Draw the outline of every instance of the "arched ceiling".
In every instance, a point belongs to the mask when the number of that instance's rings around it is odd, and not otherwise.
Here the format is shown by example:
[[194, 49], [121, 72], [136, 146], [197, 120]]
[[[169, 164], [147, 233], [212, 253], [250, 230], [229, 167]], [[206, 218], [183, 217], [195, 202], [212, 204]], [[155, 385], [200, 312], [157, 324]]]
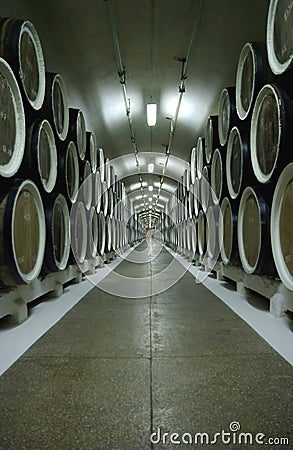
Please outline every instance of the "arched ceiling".
[[[221, 90], [226, 86], [235, 85], [236, 66], [242, 46], [248, 41], [265, 40], [266, 21], [269, 0], [41, 0], [1, 0], [0, 15], [4, 17], [23, 18], [31, 20], [37, 29], [42, 42], [47, 71], [62, 73], [66, 85], [70, 106], [82, 109], [86, 119], [87, 129], [96, 133], [98, 146], [104, 149], [105, 156], [111, 159], [119, 176], [124, 179], [127, 191], [135, 198], [141, 191], [140, 174], [147, 194], [149, 184], [155, 186], [156, 178], [160, 175], [167, 146], [171, 142], [166, 179], [161, 187], [162, 205], [182, 175], [191, 151], [199, 136], [204, 135], [207, 116], [218, 113], [218, 101]], [[122, 61], [126, 76], [127, 95], [138, 154], [139, 168], [134, 165], [133, 148], [118, 70], [117, 61], [109, 17], [109, 6], [113, 14]], [[151, 96], [158, 106], [157, 126], [150, 128], [146, 122], [146, 105]], [[170, 142], [171, 120], [175, 118], [183, 67], [187, 76], [174, 135]], [[155, 175], [149, 173], [146, 164], [152, 160], [155, 165]], [[139, 211], [145, 207], [138, 197], [133, 202]], [[179, 60], [189, 56], [186, 66]]]

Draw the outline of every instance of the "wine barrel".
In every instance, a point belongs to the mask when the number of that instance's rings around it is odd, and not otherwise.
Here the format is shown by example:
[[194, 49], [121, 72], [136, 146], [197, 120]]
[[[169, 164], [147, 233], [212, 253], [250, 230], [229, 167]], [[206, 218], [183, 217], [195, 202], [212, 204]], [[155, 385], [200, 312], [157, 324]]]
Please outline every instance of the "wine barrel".
[[20, 91], [15, 77], [9, 65], [4, 59], [0, 58], [0, 134], [1, 138], [0, 155], [0, 176], [5, 177], [11, 177], [15, 175], [19, 168], [23, 158], [25, 146], [25, 136], [26, 132], [25, 127], [25, 115]]
[[192, 259], [195, 259], [197, 252], [197, 219], [194, 217], [192, 217], [191, 222], [191, 245]]
[[69, 211], [65, 197], [61, 194], [53, 194], [46, 196], [44, 204], [45, 206], [46, 230], [46, 241], [44, 263], [44, 269], [54, 272], [65, 269], [68, 262], [70, 250], [70, 228]]
[[242, 49], [239, 58], [236, 76], [236, 106], [238, 115], [240, 119], [245, 119], [249, 114], [252, 109], [255, 99], [261, 87], [266, 83], [272, 81], [272, 74], [270, 73], [265, 50], [260, 42], [247, 42]]
[[108, 214], [111, 219], [113, 218], [114, 210], [114, 194], [112, 189], [111, 187], [108, 191]]
[[205, 132], [205, 159], [207, 164], [211, 164], [212, 154], [213, 152], [215, 148], [216, 148], [220, 145], [218, 131], [218, 116], [214, 115], [213, 116], [209, 116], [207, 120]]
[[111, 185], [111, 171], [110, 167], [111, 167], [109, 158], [106, 158], [105, 161], [105, 181], [107, 185], [108, 190], [109, 189]]
[[293, 291], [293, 238], [292, 234], [293, 212], [293, 163], [290, 163], [285, 167], [280, 175], [274, 191], [272, 204], [270, 228], [271, 240], [273, 255], [278, 274], [281, 280], [288, 289]]
[[183, 184], [185, 193], [185, 195], [187, 191], [188, 192], [190, 184], [190, 166], [188, 162], [188, 168], [184, 170], [183, 179]]
[[91, 169], [93, 173], [95, 173], [97, 169], [98, 156], [97, 153], [97, 146], [95, 133], [87, 131], [86, 134], [86, 152], [85, 159], [89, 160], [91, 165]]
[[79, 199], [84, 202], [84, 204], [87, 210], [90, 210], [92, 205], [93, 197], [93, 180], [91, 166], [90, 162], [87, 160], [83, 160], [85, 161], [80, 161], [80, 170], [79, 168], [80, 178]]
[[250, 274], [267, 275], [275, 275], [276, 272], [271, 249], [270, 236], [270, 208], [256, 188], [248, 186], [243, 192], [239, 205], [237, 231], [239, 253], [242, 265], [245, 271]]
[[193, 217], [194, 213], [194, 185], [192, 184], [190, 184], [188, 194], [188, 217], [191, 218]]
[[101, 203], [102, 201], [101, 210], [106, 218], [107, 214], [108, 216], [109, 201], [108, 190], [106, 181], [105, 180], [102, 184], [102, 192]]
[[96, 212], [99, 213], [101, 209], [101, 204], [102, 190], [102, 186], [100, 172], [98, 171], [94, 174], [94, 182], [93, 187], [94, 191], [93, 196], [93, 203], [96, 208]]
[[54, 135], [50, 123], [46, 120], [37, 120], [28, 128], [26, 138], [26, 145], [25, 152], [22, 164], [20, 168], [20, 173], [23, 177], [28, 176], [34, 180], [34, 181], [41, 190], [47, 193], [52, 192], [55, 186], [57, 178], [57, 162], [58, 162], [56, 146]]
[[98, 254], [101, 256], [103, 256], [105, 251], [106, 239], [105, 217], [102, 211], [101, 210], [98, 215]]
[[236, 90], [235, 86], [231, 87], [227, 87], [222, 90], [219, 101], [218, 110], [218, 132], [220, 144], [222, 147], [226, 144], [231, 130], [233, 126], [237, 126], [239, 119], [237, 114], [236, 105]]
[[70, 214], [71, 236], [71, 245], [74, 257], [77, 264], [81, 264], [85, 261], [87, 249], [88, 235], [87, 218], [86, 209], [82, 201], [78, 201], [72, 205]]
[[76, 201], [78, 195], [79, 185], [79, 163], [78, 156], [75, 144], [71, 141], [60, 141], [58, 147], [58, 173], [57, 177], [56, 188], [59, 192], [64, 194], [67, 199], [72, 203]]
[[50, 123], [54, 125], [54, 130], [58, 136], [60, 140], [65, 140], [68, 132], [69, 122], [69, 111], [67, 94], [64, 81], [62, 75], [60, 74], [50, 72], [46, 72], [46, 86], [44, 103], [42, 109], [44, 117], [48, 119]]
[[105, 240], [106, 238], [105, 249], [106, 253], [110, 252], [112, 249], [112, 219], [108, 216], [105, 221]]
[[198, 242], [198, 251], [200, 256], [204, 256], [206, 251], [206, 217], [203, 211], [201, 210], [200, 209], [198, 216], [197, 236]]
[[275, 75], [281, 74], [293, 66], [293, 29], [292, 25], [293, 19], [293, 5], [292, 0], [271, 0], [268, 12], [266, 38], [268, 58], [271, 69]]
[[194, 213], [195, 217], [198, 217], [199, 207], [199, 203], [201, 203], [200, 190], [200, 181], [198, 177], [196, 175], [195, 182], [193, 188], [193, 192], [194, 196], [193, 199], [194, 209]]
[[252, 166], [256, 177], [262, 183], [267, 183], [276, 179], [286, 164], [292, 161], [292, 156], [289, 150], [292, 146], [293, 142], [293, 131], [292, 127], [293, 121], [293, 102], [286, 93], [275, 84], [268, 84], [263, 87], [259, 93], [256, 100], [252, 116], [250, 140]]
[[197, 175], [196, 160], [197, 162], [197, 148], [195, 147], [193, 147], [191, 151], [190, 162], [190, 174], [191, 184], [194, 184], [196, 175]]
[[222, 149], [216, 148], [213, 154], [211, 166], [211, 184], [210, 182], [212, 192], [213, 202], [215, 203], [219, 203], [223, 195], [225, 195], [227, 190], [226, 179], [226, 172], [225, 165], [223, 162], [222, 152], [226, 149]]
[[252, 170], [251, 161], [249, 138], [246, 133], [240, 132], [239, 127], [233, 127], [230, 133], [227, 146], [226, 163], [226, 175], [228, 191], [232, 199], [236, 199], [241, 193], [245, 185], [249, 183], [255, 184]]
[[69, 108], [69, 125], [67, 139], [71, 140], [75, 143], [80, 159], [83, 160], [85, 159], [86, 149], [86, 130], [85, 121], [83, 113], [80, 109], [73, 108]]
[[208, 208], [206, 215], [206, 236], [207, 250], [207, 254], [211, 261], [216, 262], [220, 254], [220, 250], [222, 243], [221, 236], [219, 233], [219, 223], [221, 211], [219, 205], [213, 205]]
[[196, 162], [197, 168], [197, 177], [201, 180], [203, 168], [205, 164], [205, 138], [203, 137], [199, 137], [197, 141], [197, 164]]
[[37, 186], [30, 180], [16, 179], [6, 195], [0, 194], [0, 283], [7, 286], [12, 286], [18, 283], [29, 283], [37, 278], [41, 270], [44, 256], [46, 236], [46, 228], [44, 211], [41, 197]]
[[211, 166], [209, 165], [205, 165], [202, 172], [202, 177], [200, 181], [201, 187], [200, 185], [201, 193], [201, 205], [204, 212], [207, 212], [209, 206], [213, 205], [212, 190], [210, 185], [211, 175]]
[[231, 200], [225, 196], [221, 204], [221, 213], [219, 223], [219, 239], [222, 243], [221, 248], [221, 256], [222, 262], [226, 265], [238, 265], [239, 261], [238, 245], [237, 234], [237, 224], [238, 204]]
[[98, 230], [98, 218], [97, 214], [96, 209], [93, 205], [87, 212], [87, 221], [88, 227], [87, 234], [88, 238], [87, 243], [87, 251], [86, 253], [87, 259], [92, 259], [96, 257], [97, 253], [98, 239], [99, 235]]
[[33, 110], [40, 110], [43, 104], [45, 93], [45, 63], [41, 43], [37, 32], [33, 24], [27, 20], [18, 20], [7, 18], [0, 18], [0, 56], [4, 58], [10, 65], [18, 81], [23, 97], [28, 103]]

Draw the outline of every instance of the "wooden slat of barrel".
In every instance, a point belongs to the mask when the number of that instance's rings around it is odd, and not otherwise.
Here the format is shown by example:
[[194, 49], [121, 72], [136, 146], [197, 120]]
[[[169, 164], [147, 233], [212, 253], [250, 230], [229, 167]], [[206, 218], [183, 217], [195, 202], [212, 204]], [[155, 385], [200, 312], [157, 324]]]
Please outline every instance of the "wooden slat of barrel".
[[293, 4], [292, 0], [271, 0], [268, 12], [266, 41], [267, 45], [268, 58], [272, 71], [277, 75], [281, 74], [293, 66]]
[[37, 278], [40, 272], [42, 266], [45, 248], [45, 221], [43, 205], [39, 192], [35, 184], [30, 180], [26, 180], [16, 179], [13, 184], [12, 187], [0, 203], [0, 224], [1, 234], [0, 269], [0, 281], [4, 284], [9, 286], [19, 283], [29, 283]]
[[15, 77], [10, 67], [6, 61], [0, 58], [0, 176], [5, 177], [11, 177], [17, 173], [23, 158], [25, 146], [25, 116], [20, 91]]

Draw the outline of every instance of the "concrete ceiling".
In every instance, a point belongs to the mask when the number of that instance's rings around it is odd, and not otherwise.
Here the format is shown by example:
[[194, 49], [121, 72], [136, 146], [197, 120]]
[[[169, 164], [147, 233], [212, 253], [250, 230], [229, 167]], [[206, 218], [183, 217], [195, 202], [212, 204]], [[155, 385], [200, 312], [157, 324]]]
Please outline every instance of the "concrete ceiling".
[[[126, 73], [127, 94], [130, 101], [130, 110], [137, 148], [144, 161], [153, 160], [149, 152], [156, 154], [156, 162], [163, 158], [170, 136], [170, 118], [174, 117], [179, 96], [182, 63], [176, 59], [186, 57], [194, 28], [194, 36], [186, 69], [188, 77], [185, 81], [186, 91], [183, 96], [174, 137], [170, 150], [173, 160], [172, 174], [166, 173], [166, 195], [177, 185], [173, 177], [181, 178], [186, 163], [190, 158], [190, 153], [199, 136], [204, 135], [207, 117], [211, 114], [217, 114], [219, 96], [222, 88], [235, 84], [236, 66], [242, 46], [248, 41], [258, 40], [265, 41], [266, 22], [269, 0], [109, 0], [115, 20], [122, 60]], [[99, 148], [103, 147], [106, 157], [113, 159], [134, 153], [126, 115], [121, 86], [117, 72], [117, 65], [106, 0], [1, 0], [0, 15], [5, 17], [24, 18], [32, 21], [40, 35], [46, 62], [46, 70], [63, 74], [71, 106], [81, 108], [86, 118], [87, 129], [95, 132]], [[138, 179], [137, 170], [130, 156], [124, 160], [120, 159], [113, 163], [125, 181], [129, 191]], [[146, 105], [151, 96], [158, 105], [157, 126], [149, 128], [146, 122]], [[144, 183], [155, 182], [154, 176], [143, 175]], [[162, 164], [155, 167], [158, 179], [162, 169]], [[146, 170], [147, 164], [141, 164], [140, 171]], [[147, 151], [147, 157], [142, 156]]]

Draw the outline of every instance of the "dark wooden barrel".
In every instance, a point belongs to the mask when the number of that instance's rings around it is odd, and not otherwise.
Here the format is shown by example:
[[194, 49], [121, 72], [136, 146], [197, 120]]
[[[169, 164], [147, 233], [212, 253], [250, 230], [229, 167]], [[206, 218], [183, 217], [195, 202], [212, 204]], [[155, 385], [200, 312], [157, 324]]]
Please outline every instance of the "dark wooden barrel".
[[219, 241], [222, 243], [221, 248], [221, 256], [222, 262], [226, 265], [239, 265], [238, 241], [237, 236], [237, 226], [238, 208], [239, 202], [236, 202], [225, 196], [221, 203], [221, 213], [219, 223]]
[[102, 186], [100, 172], [98, 171], [94, 174], [93, 193], [93, 204], [96, 208], [97, 213], [99, 213], [101, 209], [102, 188]]
[[271, 69], [277, 75], [281, 74], [293, 67], [293, 5], [292, 0], [271, 0], [268, 12], [266, 38], [268, 58]]
[[197, 236], [198, 240], [198, 251], [200, 256], [202, 257], [205, 255], [206, 251], [206, 217], [205, 213], [201, 210], [200, 209], [198, 216]]
[[199, 208], [199, 204], [201, 203], [200, 190], [200, 181], [198, 177], [196, 176], [194, 185], [193, 186], [193, 190], [194, 198], [193, 196], [194, 214], [196, 218], [198, 216]]
[[88, 227], [87, 234], [88, 238], [87, 243], [87, 251], [86, 253], [87, 259], [91, 259], [95, 258], [97, 254], [98, 242], [99, 235], [98, 224], [98, 218], [97, 214], [96, 209], [93, 205], [87, 212], [87, 221]]
[[6, 178], [14, 176], [17, 172], [21, 164], [23, 158], [25, 146], [25, 137], [26, 133], [25, 124], [25, 115], [20, 91], [16, 79], [10, 66], [4, 59], [0, 58], [0, 131], [1, 140], [0, 153], [0, 177], [4, 177]]
[[273, 255], [278, 274], [281, 280], [288, 289], [293, 291], [293, 238], [292, 234], [293, 230], [292, 223], [293, 225], [293, 163], [289, 163], [283, 170], [278, 179], [275, 189], [272, 204], [270, 227], [271, 239]]
[[44, 256], [46, 236], [46, 229], [45, 218], [42, 200], [38, 188], [31, 180], [15, 179], [7, 194], [0, 194], [0, 283], [7, 286], [12, 286], [18, 283], [29, 283], [35, 280], [38, 276], [41, 270]]
[[230, 133], [227, 146], [226, 163], [226, 175], [228, 191], [231, 198], [235, 199], [240, 195], [244, 188], [246, 186], [250, 183], [254, 185], [255, 181], [251, 164], [251, 159], [249, 137], [247, 133], [243, 132], [237, 127], [233, 127]]
[[238, 115], [240, 119], [245, 119], [252, 110], [254, 103], [256, 97], [263, 84], [272, 81], [273, 77], [268, 65], [266, 51], [262, 43], [256, 42], [247, 42], [242, 49], [239, 58], [236, 76], [236, 106]]
[[80, 109], [73, 108], [69, 108], [69, 125], [67, 139], [71, 140], [75, 143], [80, 159], [83, 160], [85, 159], [86, 149], [86, 130], [85, 121], [83, 113]]
[[201, 201], [201, 205], [204, 212], [207, 212], [209, 206], [213, 205], [213, 201], [211, 185], [210, 186], [211, 174], [211, 166], [209, 165], [205, 165], [202, 172], [202, 176], [200, 181]]
[[78, 201], [72, 205], [70, 214], [71, 242], [71, 246], [74, 257], [77, 264], [81, 264], [85, 261], [86, 257], [88, 237], [87, 214], [86, 209], [82, 201]]
[[83, 201], [85, 206], [87, 210], [90, 210], [92, 205], [93, 197], [93, 175], [90, 162], [87, 160], [82, 160], [84, 161], [80, 161], [79, 167], [80, 179], [79, 196], [81, 201]]
[[226, 144], [231, 130], [233, 126], [238, 126], [239, 120], [236, 108], [236, 90], [235, 86], [231, 86], [223, 89], [220, 96], [218, 108], [218, 130], [220, 145], [223, 146]]
[[257, 188], [247, 187], [242, 194], [238, 212], [238, 224], [237, 228], [239, 253], [242, 265], [245, 271], [250, 274], [267, 275], [275, 275], [276, 271], [271, 250], [270, 233], [270, 209], [268, 205]]
[[97, 146], [95, 133], [87, 131], [86, 134], [86, 154], [85, 158], [90, 161], [91, 167], [93, 173], [96, 172], [97, 168], [98, 157], [97, 150]]
[[37, 185], [43, 192], [48, 193], [52, 192], [55, 187], [57, 178], [57, 162], [58, 164], [57, 152], [54, 134], [50, 124], [46, 119], [42, 120], [37, 120], [28, 128], [26, 136], [26, 145], [25, 152], [22, 164], [20, 168], [20, 173], [22, 177], [31, 177]]
[[217, 115], [213, 115], [208, 117], [206, 124], [205, 135], [205, 159], [207, 164], [211, 163], [212, 156], [214, 149], [218, 147], [220, 144], [219, 140], [218, 127], [218, 117]]
[[56, 132], [60, 140], [65, 140], [67, 136], [69, 124], [69, 114], [68, 99], [65, 84], [62, 75], [57, 73], [46, 72], [46, 85], [45, 98], [42, 110], [43, 115], [47, 118], [54, 127], [54, 131]]
[[197, 141], [197, 154], [196, 152], [197, 158], [197, 164], [196, 162], [197, 168], [197, 175], [199, 179], [202, 177], [202, 173], [204, 165], [206, 164], [205, 157], [205, 138], [203, 137], [199, 137]]
[[102, 211], [101, 210], [98, 214], [98, 245], [97, 250], [98, 248], [98, 253], [101, 257], [103, 256], [105, 252], [106, 238], [105, 217]]
[[220, 250], [222, 242], [220, 240], [219, 228], [220, 212], [220, 205], [212, 205], [208, 207], [206, 215], [206, 236], [207, 250], [207, 254], [211, 262], [214, 262], [218, 260], [220, 254]]
[[45, 93], [45, 63], [40, 39], [34, 26], [30, 21], [17, 19], [0, 18], [0, 56], [4, 58], [10, 65], [18, 81], [23, 97], [30, 107], [35, 110], [39, 110], [43, 104]]
[[59, 141], [58, 146], [58, 172], [56, 185], [56, 189], [61, 193], [63, 193], [70, 203], [74, 203], [77, 199], [79, 187], [79, 181], [80, 177], [79, 172], [79, 161], [77, 152], [75, 144], [71, 141]]
[[251, 156], [252, 166], [257, 179], [262, 183], [274, 182], [286, 164], [292, 161], [291, 151], [293, 143], [293, 103], [291, 98], [280, 88], [275, 84], [268, 84], [262, 88], [256, 100], [252, 116], [250, 141], [251, 145]]
[[70, 251], [70, 224], [69, 211], [65, 197], [60, 193], [58, 194], [51, 194], [45, 197], [44, 202], [45, 207], [46, 229], [46, 242], [44, 262], [44, 270], [47, 271], [57, 272], [66, 268], [68, 262]]

